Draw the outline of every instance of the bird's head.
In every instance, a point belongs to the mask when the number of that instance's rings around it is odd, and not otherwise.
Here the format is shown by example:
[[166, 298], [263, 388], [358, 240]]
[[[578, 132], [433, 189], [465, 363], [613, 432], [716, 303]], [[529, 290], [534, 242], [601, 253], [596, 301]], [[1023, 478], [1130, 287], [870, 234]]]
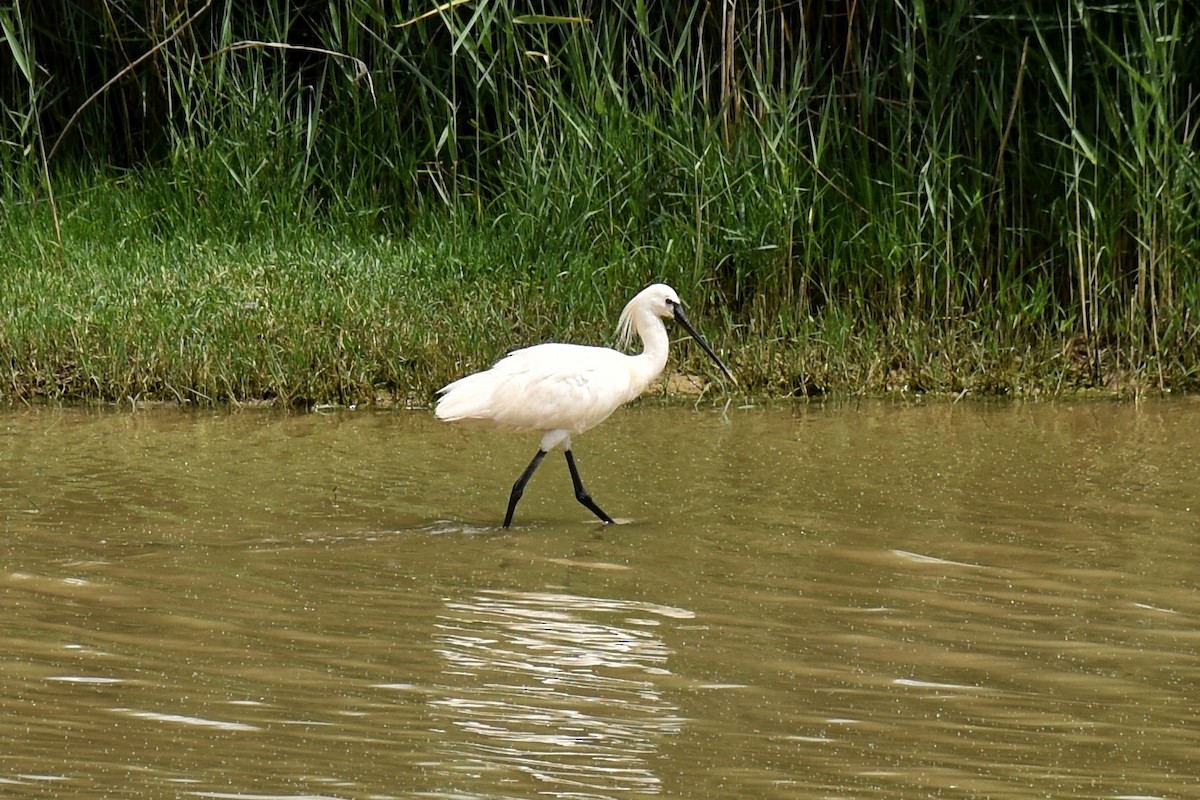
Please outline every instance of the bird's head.
[[657, 316], [665, 318], [675, 318], [677, 313], [682, 313], [682, 304], [678, 294], [669, 286], [661, 283], [652, 285], [644, 289], [633, 301], [648, 309]]
[[737, 384], [729, 370], [690, 322], [684, 312], [682, 303], [677, 293], [668, 285], [659, 283], [650, 286], [643, 290], [630, 302], [622, 316], [621, 330], [627, 335], [631, 333], [633, 316], [641, 309], [645, 309], [657, 317], [671, 318], [685, 329], [718, 366], [728, 379]]

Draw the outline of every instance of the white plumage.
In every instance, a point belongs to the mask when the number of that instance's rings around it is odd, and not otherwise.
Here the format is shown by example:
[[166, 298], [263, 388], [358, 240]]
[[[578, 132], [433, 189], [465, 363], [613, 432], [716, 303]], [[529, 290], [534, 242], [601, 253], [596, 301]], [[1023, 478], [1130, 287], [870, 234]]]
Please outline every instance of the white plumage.
[[487, 370], [461, 378], [442, 388], [436, 408], [437, 419], [478, 425], [510, 432], [537, 432], [542, 434], [538, 453], [514, 486], [504, 526], [508, 527], [524, 486], [546, 453], [556, 447], [564, 450], [579, 500], [605, 522], [613, 522], [583, 490], [571, 451], [571, 436], [595, 427], [623, 404], [639, 396], [662, 371], [667, 361], [669, 340], [663, 319], [671, 316], [691, 334], [731, 380], [733, 376], [688, 321], [676, 292], [664, 284], [653, 284], [634, 297], [622, 312], [618, 326], [618, 338], [627, 343], [635, 330], [645, 346], [641, 354], [629, 355], [608, 348], [558, 343], [548, 343], [514, 351]]

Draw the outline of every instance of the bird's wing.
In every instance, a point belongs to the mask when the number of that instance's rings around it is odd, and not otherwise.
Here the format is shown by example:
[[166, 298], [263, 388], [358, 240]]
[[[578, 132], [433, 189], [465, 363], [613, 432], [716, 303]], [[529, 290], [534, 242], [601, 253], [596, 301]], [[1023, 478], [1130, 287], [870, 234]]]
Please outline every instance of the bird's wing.
[[441, 419], [472, 419], [487, 422], [499, 428], [517, 431], [544, 431], [560, 429], [575, 433], [587, 430], [607, 418], [617, 407], [631, 399], [632, 381], [627, 356], [606, 348], [551, 343], [513, 351], [489, 370], [466, 377], [447, 386], [436, 411]]

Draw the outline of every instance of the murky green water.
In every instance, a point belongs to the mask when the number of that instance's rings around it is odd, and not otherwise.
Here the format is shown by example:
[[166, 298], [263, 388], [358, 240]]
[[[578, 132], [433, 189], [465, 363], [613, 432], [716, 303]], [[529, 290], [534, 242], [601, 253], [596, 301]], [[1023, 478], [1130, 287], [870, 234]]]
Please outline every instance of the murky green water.
[[760, 410], [627, 409], [575, 443], [582, 474], [600, 505], [626, 524], [603, 528], [573, 498], [563, 458], [553, 453], [530, 484], [511, 533], [497, 530], [509, 488], [537, 443], [437, 425], [426, 411], [319, 414], [27, 411], [0, 413], [0, 736], [0, 797], [451, 798], [1197, 797], [1200, 782], [1200, 402], [1127, 404], [868, 405]]

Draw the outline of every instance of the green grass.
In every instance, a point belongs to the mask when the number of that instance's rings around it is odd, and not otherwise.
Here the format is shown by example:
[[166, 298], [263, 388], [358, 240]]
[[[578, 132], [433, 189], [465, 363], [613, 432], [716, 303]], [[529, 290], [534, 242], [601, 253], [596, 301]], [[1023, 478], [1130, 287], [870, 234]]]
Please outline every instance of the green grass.
[[[0, 279], [6, 311], [0, 319], [0, 350], [8, 355], [0, 391], [11, 400], [169, 400], [203, 403], [273, 400], [289, 403], [429, 402], [436, 386], [489, 363], [510, 349], [549, 339], [611, 344], [617, 313], [632, 293], [651, 280], [668, 279], [679, 287], [698, 322], [738, 375], [740, 392], [772, 395], [907, 391], [971, 391], [987, 394], [1050, 393], [1091, 383], [1076, 338], [1035, 327], [984, 331], [966, 316], [930, 325], [919, 320], [874, 322], [852, 306], [828, 305], [820, 316], [797, 317], [790, 305], [762, 294], [736, 312], [718, 305], [703, 283], [688, 283], [692, 255], [664, 230], [661, 240], [634, 245], [619, 238], [594, 248], [579, 247], [575, 236], [533, 238], [524, 221], [503, 218], [486, 225], [435, 215], [401, 237], [387, 237], [348, 224], [343, 230], [282, 223], [227, 238], [202, 234], [207, 222], [165, 224], [158, 175], [145, 179], [102, 180], [60, 193], [63, 246], [59, 248], [47, 205], [10, 210], [3, 233], [17, 254]], [[672, 368], [716, 377], [696, 349], [683, 344], [673, 357]], [[1154, 376], [1124, 374], [1111, 388], [1129, 390], [1152, 385]]]
[[11, 397], [172, 399], [208, 402], [277, 398], [287, 401], [358, 402], [385, 395], [417, 395], [469, 366], [475, 366], [522, 342], [517, 310], [532, 317], [548, 309], [518, 287], [496, 285], [476, 243], [429, 237], [407, 240], [290, 226], [259, 235], [230, 237], [155, 236], [156, 214], [145, 206], [144, 188], [126, 182], [118, 191], [102, 183], [75, 207], [65, 198], [62, 251], [57, 247], [48, 213], [35, 214], [9, 231], [27, 257], [10, 264], [0, 282], [6, 307], [0, 326], [0, 350], [10, 355], [3, 393]]

